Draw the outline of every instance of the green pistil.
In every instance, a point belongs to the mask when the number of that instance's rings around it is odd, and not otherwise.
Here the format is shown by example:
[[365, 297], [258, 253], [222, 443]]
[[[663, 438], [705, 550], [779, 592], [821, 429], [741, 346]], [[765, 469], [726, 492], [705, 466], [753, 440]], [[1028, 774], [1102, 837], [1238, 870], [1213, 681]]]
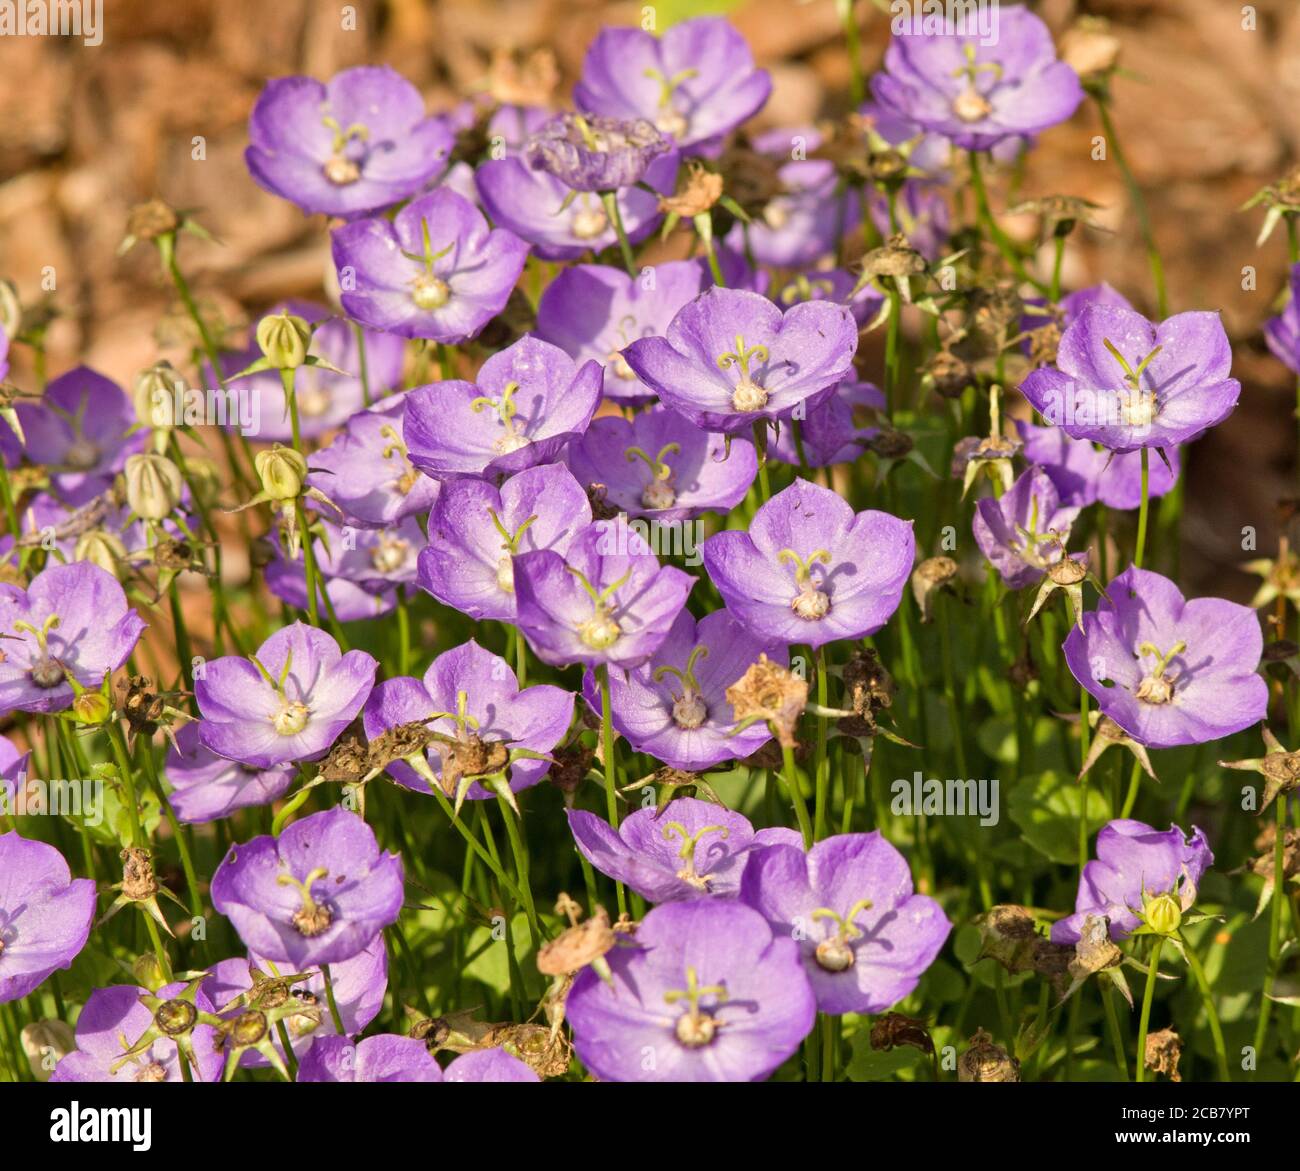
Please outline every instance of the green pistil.
[[322, 119], [323, 125], [332, 132], [331, 155], [321, 167], [328, 181], [338, 186], [346, 186], [356, 182], [361, 178], [360, 168], [355, 161], [347, 157], [346, 152], [349, 143], [354, 139], [360, 142], [366, 141], [369, 136], [368, 127], [359, 123], [354, 123], [345, 130], [333, 116], [325, 115]]
[[455, 712], [443, 711], [431, 712], [426, 718], [426, 723], [441, 718], [451, 719], [456, 725], [458, 739], [465, 741], [468, 737], [468, 730], [477, 731], [480, 726], [479, 721], [474, 717], [467, 714], [468, 694], [463, 690], [457, 690], [457, 708]]
[[823, 619], [830, 608], [830, 599], [828, 594], [812, 581], [812, 566], [818, 562], [829, 565], [832, 555], [826, 550], [817, 550], [805, 558], [800, 557], [794, 550], [787, 548], [778, 552], [777, 559], [780, 563], [792, 563], [795, 567], [795, 581], [799, 588], [797, 593], [791, 598], [790, 606], [795, 615], [805, 620], [813, 621]]
[[1139, 645], [1138, 651], [1140, 656], [1148, 655], [1155, 659], [1155, 664], [1151, 672], [1142, 679], [1136, 691], [1136, 696], [1139, 700], [1156, 705], [1170, 702], [1173, 698], [1175, 681], [1177, 677], [1167, 678], [1166, 673], [1171, 660], [1186, 650], [1186, 643], [1180, 639], [1167, 653], [1163, 653], [1151, 642], [1144, 642]]
[[380, 429], [380, 434], [387, 442], [381, 453], [383, 460], [396, 459], [400, 460], [403, 470], [395, 481], [395, 486], [399, 493], [404, 496], [408, 494], [418, 481], [419, 474], [409, 460], [407, 447], [401, 435], [391, 424], [384, 424]]
[[740, 377], [733, 391], [733, 407], [738, 411], [746, 412], [759, 410], [767, 403], [768, 393], [753, 380], [750, 365], [753, 360], [763, 364], [770, 360], [769, 348], [761, 343], [747, 348], [742, 335], [736, 334], [736, 350], [723, 353], [715, 359], [719, 369], [726, 371], [734, 366], [739, 367]]
[[966, 87], [953, 99], [952, 108], [958, 118], [966, 122], [979, 122], [992, 113], [992, 105], [984, 95], [980, 93], [977, 84], [980, 73], [990, 73], [995, 83], [1003, 76], [1002, 66], [996, 62], [977, 63], [975, 46], [969, 43], [964, 46], [965, 63], [953, 70], [951, 76], [966, 79]]
[[712, 1015], [701, 1010], [700, 1002], [703, 997], [711, 995], [719, 1005], [727, 1002], [728, 994], [724, 985], [700, 985], [697, 969], [690, 965], [686, 969], [686, 989], [668, 990], [663, 994], [665, 1002], [671, 1006], [684, 1001], [688, 1010], [678, 1018], [675, 1027], [675, 1035], [680, 1043], [690, 1048], [698, 1048], [709, 1044], [715, 1037], [719, 1024]]
[[667, 76], [660, 70], [651, 67], [643, 70], [643, 76], [657, 82], [661, 88], [658, 103], [660, 109], [669, 109], [674, 91], [684, 82], [698, 76], [698, 70], [691, 68], [681, 70], [674, 74]]
[[853, 922], [858, 915], [872, 907], [872, 900], [862, 899], [854, 903], [847, 914], [843, 916], [829, 908], [817, 908], [810, 915], [814, 921], [829, 919], [839, 925], [836, 934], [820, 942], [815, 949], [815, 959], [819, 966], [828, 971], [841, 972], [852, 966], [856, 959], [849, 941], [862, 935], [862, 930]]
[[270, 717], [272, 724], [278, 734], [287, 736], [297, 734], [304, 730], [310, 718], [310, 709], [301, 700], [289, 700], [284, 689], [292, 665], [292, 651], [286, 654], [285, 660], [278, 679], [273, 679], [269, 672], [255, 655], [248, 656], [264, 680], [279, 697], [281, 705], [279, 710]]
[[574, 576], [593, 602], [593, 616], [580, 624], [577, 633], [585, 645], [596, 650], [609, 649], [618, 639], [623, 632], [612, 616], [613, 596], [631, 577], [631, 571], [601, 590], [597, 590], [580, 571], [571, 566], [566, 566], [568, 572]]
[[494, 447], [502, 455], [528, 445], [527, 437], [519, 432], [516, 422], [517, 408], [513, 399], [520, 387], [517, 382], [512, 381], [507, 383], [499, 397], [479, 396], [470, 401], [470, 409], [477, 413], [489, 408], [496, 412], [504, 429], [504, 435], [495, 442]]
[[35, 685], [42, 688], [53, 688], [65, 681], [68, 677], [63, 667], [50, 656], [48, 646], [49, 632], [59, 627], [60, 621], [58, 614], [51, 614], [44, 619], [40, 629], [25, 620], [16, 620], [13, 624], [14, 631], [29, 634], [36, 640], [40, 653], [32, 662], [29, 669], [29, 675]]
[[677, 677], [687, 691], [697, 693], [700, 689], [694, 673], [694, 668], [698, 660], [707, 656], [709, 652], [708, 647], [702, 643], [692, 649], [684, 670], [668, 665], [660, 666], [654, 670], [653, 677], [656, 682], [661, 682], [665, 676], [670, 675]]
[[421, 219], [422, 252], [418, 254], [403, 251], [402, 255], [421, 264], [424, 271], [411, 280], [413, 302], [422, 310], [431, 311], [445, 306], [450, 298], [451, 292], [448, 283], [435, 273], [435, 262], [449, 254], [455, 246], [454, 240], [441, 250], [434, 251], [431, 241], [429, 225], [427, 219]]
[[668, 454], [680, 454], [680, 443], [672, 442], [663, 446], [653, 458], [640, 447], [633, 446], [625, 449], [625, 456], [630, 463], [640, 458], [651, 471], [652, 478], [642, 491], [642, 503], [646, 508], [659, 509], [672, 507], [676, 499], [675, 492], [671, 484], [673, 471], [666, 461]]
[[1103, 337], [1103, 344], [1119, 364], [1130, 389], [1128, 400], [1122, 405], [1121, 410], [1125, 423], [1131, 426], [1145, 426], [1150, 424], [1158, 411], [1156, 394], [1152, 389], [1142, 387], [1141, 379], [1148, 366], [1164, 347], [1158, 345], [1134, 368], [1109, 339]]
[[681, 823], [669, 822], [664, 825], [662, 833], [665, 840], [669, 840], [674, 836], [680, 837], [683, 843], [677, 855], [683, 864], [676, 876], [703, 891], [709, 890], [709, 879], [696, 873], [694, 861], [695, 850], [698, 844], [708, 834], [720, 834], [725, 841], [729, 836], [729, 831], [726, 827], [717, 825], [708, 825], [691, 834]]
[[369, 130], [364, 124], [354, 123], [344, 129], [336, 118], [331, 115], [324, 115], [321, 123], [332, 132], [332, 143], [331, 150], [336, 156], [342, 154], [353, 139], [362, 142], [367, 141], [369, 137]]
[[1039, 552], [1040, 545], [1047, 544], [1062, 549], [1068, 532], [1064, 534], [1055, 529], [1049, 529], [1044, 533], [1040, 533], [1037, 528], [1039, 520], [1039, 498], [1035, 495], [1031, 495], [1031, 513], [1028, 527], [1016, 525], [1015, 529], [1024, 542], [1019, 552], [1028, 563], [1042, 568], [1047, 562]]
[[331, 924], [333, 917], [328, 907], [314, 899], [311, 893], [312, 884], [327, 877], [329, 872], [326, 868], [316, 868], [311, 871], [304, 880], [299, 880], [289, 874], [278, 875], [277, 880], [278, 885], [293, 886], [298, 890], [302, 901], [302, 907], [292, 915], [291, 921], [296, 930], [304, 936], [310, 938], [322, 934]]

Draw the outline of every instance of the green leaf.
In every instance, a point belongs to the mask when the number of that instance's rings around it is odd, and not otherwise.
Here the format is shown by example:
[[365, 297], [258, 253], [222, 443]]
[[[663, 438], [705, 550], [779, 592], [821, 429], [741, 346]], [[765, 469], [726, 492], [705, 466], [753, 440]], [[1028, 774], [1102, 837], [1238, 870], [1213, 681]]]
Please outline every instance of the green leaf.
[[[1021, 830], [1026, 841], [1034, 848], [1054, 862], [1077, 865], [1079, 822], [1082, 805], [1082, 786], [1073, 778], [1048, 770], [1033, 780], [1016, 786], [1008, 803], [1010, 818]], [[1109, 819], [1109, 809], [1105, 797], [1092, 785], [1087, 794], [1087, 823], [1090, 836]]]

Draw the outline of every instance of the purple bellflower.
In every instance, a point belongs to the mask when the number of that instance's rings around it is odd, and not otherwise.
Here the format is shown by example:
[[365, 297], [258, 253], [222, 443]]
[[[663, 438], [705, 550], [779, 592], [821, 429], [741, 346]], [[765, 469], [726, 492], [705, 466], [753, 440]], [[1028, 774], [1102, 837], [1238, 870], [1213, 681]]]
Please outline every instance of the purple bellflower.
[[566, 460], [578, 482], [604, 504], [629, 516], [665, 521], [685, 520], [709, 511], [727, 513], [743, 499], [757, 473], [757, 456], [752, 441], [704, 431], [675, 411], [660, 407], [638, 413], [630, 420], [613, 414], [595, 418], [583, 436], [567, 448]]
[[1112, 305], [1092, 304], [1061, 335], [1055, 366], [1032, 371], [1020, 386], [1023, 394], [1048, 422], [1060, 426], [1071, 438], [1092, 440], [1118, 453], [1142, 448], [1167, 448], [1191, 441], [1227, 417], [1236, 406], [1241, 384], [1230, 376], [1231, 348], [1218, 314], [1207, 312], [1180, 313], [1156, 326], [1135, 311]]
[[884, 71], [873, 77], [872, 92], [885, 110], [909, 119], [924, 129], [941, 135], [962, 149], [987, 150], [1008, 139], [1036, 134], [1070, 118], [1083, 98], [1083, 90], [1075, 71], [1057, 59], [1051, 35], [1043, 21], [1023, 6], [1002, 7], [996, 37], [988, 45], [976, 34], [947, 33], [894, 36], [885, 52]]
[[358, 955], [400, 914], [403, 897], [403, 866], [399, 855], [381, 853], [372, 831], [362, 818], [340, 806], [291, 823], [278, 837], [264, 836], [232, 846], [212, 877], [211, 894], [214, 908], [229, 919], [250, 951], [299, 967], [345, 961]]
[[839, 494], [798, 478], [759, 509], [747, 532], [732, 530], [714, 534], [701, 546], [706, 569], [734, 617], [760, 639], [805, 644], [815, 649], [835, 640], [866, 637], [881, 629], [897, 607], [911, 571], [915, 551], [910, 522], [871, 509], [857, 514]]
[[1213, 597], [1186, 601], [1174, 582], [1154, 572], [1131, 567], [1110, 582], [1096, 610], [1083, 615], [1082, 628], [1072, 629], [1064, 644], [1065, 659], [1076, 680], [1096, 699], [1101, 710], [1143, 746], [1160, 748], [1203, 743], [1226, 737], [1266, 718], [1269, 686], [1257, 672], [1264, 645], [1258, 619], [1251, 608]]
[[579, 367], [563, 350], [528, 334], [488, 359], [480, 369], [476, 383], [453, 379], [418, 388], [409, 394], [403, 428], [408, 458], [413, 465], [438, 480], [471, 475], [491, 479], [555, 460], [570, 441], [586, 429], [599, 402], [602, 374], [600, 364], [589, 360]]
[[552, 550], [524, 553], [514, 558], [514, 582], [517, 599], [517, 624], [539, 657], [549, 665], [567, 665], [575, 662], [633, 667], [645, 662], [665, 639], [696, 579], [675, 567], [661, 567], [644, 537], [623, 518], [592, 523], [576, 536], [564, 556]]
[[793, 939], [775, 933], [759, 913], [734, 901], [701, 900], [653, 908], [638, 927], [634, 946], [617, 948], [606, 956], [612, 976], [607, 984], [590, 966], [578, 974], [566, 1004], [578, 1057], [598, 1078], [607, 1081], [753, 1081], [765, 1078], [794, 1053], [815, 1022], [815, 1002]]
[[972, 524], [976, 543], [1010, 590], [1021, 589], [1041, 579], [1049, 567], [1063, 559], [1071, 528], [1080, 508], [1061, 506], [1055, 484], [1043, 469], [1035, 466], [1027, 469], [1001, 497], [982, 498], [977, 502]]
[[54, 971], [69, 968], [87, 941], [96, 910], [96, 885], [89, 879], [73, 878], [63, 855], [55, 847], [11, 833], [0, 835], [0, 1004], [21, 999], [33, 991]]
[[246, 162], [255, 181], [265, 189], [298, 205], [306, 212], [350, 218], [384, 209], [417, 193], [444, 171], [454, 142], [452, 132], [441, 118], [427, 117], [419, 90], [390, 68], [365, 66], [343, 70], [324, 85], [310, 77], [298, 76], [271, 80], [262, 92], [251, 114]]
[[661, 809], [640, 809], [626, 817], [615, 831], [603, 818], [579, 809], [568, 810], [567, 817], [579, 851], [599, 872], [622, 883], [654, 904], [713, 896], [734, 899], [740, 888], [742, 874], [753, 853], [771, 845], [799, 843], [802, 839], [794, 830], [779, 828], [755, 831], [747, 818], [720, 805], [699, 799], [680, 797]]
[[[736, 722], [726, 692], [762, 654], [783, 667], [789, 659], [785, 645], [757, 640], [725, 610], [715, 611], [697, 622], [687, 609], [680, 612], [667, 637], [647, 663], [628, 672], [610, 672], [612, 723], [635, 751], [648, 753], [672, 768], [699, 772], [723, 761], [747, 757], [771, 738], [767, 725], [760, 721], [736, 733]], [[584, 677], [584, 693], [593, 711], [601, 712], [599, 692], [592, 672]]]
[[1087, 862], [1080, 877], [1075, 913], [1053, 924], [1050, 937], [1054, 944], [1078, 943], [1087, 916], [1104, 916], [1108, 921], [1111, 940], [1123, 939], [1157, 912], [1156, 923], [1176, 925], [1181, 915], [1193, 905], [1202, 876], [1214, 860], [1204, 833], [1194, 826], [1190, 840], [1177, 825], [1164, 832], [1136, 820], [1113, 820], [1098, 832], [1095, 860]]
[[878, 832], [833, 836], [816, 843], [806, 854], [799, 846], [776, 846], [756, 852], [744, 872], [739, 899], [764, 915], [777, 935], [795, 938], [820, 1011], [832, 1014], [882, 1012], [910, 994], [945, 942], [952, 926], [936, 900], [915, 893], [906, 860]]
[[509, 478], [498, 489], [485, 480], [463, 478], [446, 482], [428, 520], [427, 544], [418, 557], [418, 585], [436, 599], [479, 620], [486, 618], [514, 622], [516, 610], [513, 556], [548, 548], [563, 556], [577, 533], [591, 523], [592, 515], [587, 494], [564, 465], [543, 464], [526, 469]]
[[682, 309], [669, 325], [666, 336], [637, 339], [622, 352], [630, 368], [669, 406], [708, 431], [743, 432], [759, 421], [789, 419], [801, 405], [810, 412], [852, 373], [859, 329], [848, 307], [815, 300], [795, 305], [785, 312], [762, 295], [744, 290], [712, 288]]
[[64, 565], [50, 564], [33, 579], [26, 590], [11, 584], [0, 584], [0, 632], [4, 655], [0, 665], [0, 712], [23, 711], [47, 713], [69, 709], [79, 691], [99, 688], [107, 675], [122, 665], [132, 652], [146, 625], [128, 604], [125, 593], [114, 575], [85, 560]]
[[281, 763], [320, 759], [361, 709], [374, 684], [377, 661], [360, 649], [342, 653], [332, 636], [298, 621], [271, 635], [248, 660], [231, 655], [206, 663], [202, 677], [195, 679], [195, 696], [202, 718], [199, 727], [201, 743], [216, 754], [265, 770]]
[[128, 456], [143, 449], [147, 435], [136, 429], [136, 414], [130, 399], [115, 382], [83, 365], [53, 379], [38, 400], [18, 400], [13, 408], [25, 437], [23, 451], [32, 463], [50, 469], [52, 486], [58, 494], [79, 503], [108, 489], [114, 476], [123, 469]]
[[526, 261], [528, 245], [512, 232], [499, 228], [490, 228], [481, 211], [462, 196], [448, 189], [439, 189], [406, 205], [392, 220], [378, 216], [351, 222], [333, 231], [332, 246], [344, 310], [361, 324], [409, 338], [423, 338], [456, 345], [475, 336], [503, 309]]
[[772, 88], [769, 73], [756, 67], [747, 43], [725, 19], [705, 16], [676, 24], [659, 36], [637, 28], [603, 28], [588, 48], [574, 99], [583, 110], [612, 117], [647, 119], [680, 147], [695, 147], [695, 153], [714, 153], [722, 138], [762, 108]]

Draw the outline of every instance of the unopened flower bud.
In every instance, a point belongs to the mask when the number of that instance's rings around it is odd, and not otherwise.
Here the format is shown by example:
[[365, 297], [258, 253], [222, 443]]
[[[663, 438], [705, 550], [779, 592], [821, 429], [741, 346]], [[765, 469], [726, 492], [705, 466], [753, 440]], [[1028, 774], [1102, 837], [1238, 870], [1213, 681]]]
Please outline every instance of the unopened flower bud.
[[82, 692], [73, 699], [72, 709], [78, 723], [89, 726], [97, 726], [105, 724], [112, 715], [112, 706], [101, 692], [88, 690]]
[[22, 308], [15, 285], [11, 281], [3, 280], [0, 284], [0, 327], [9, 339], [15, 338], [21, 330]]
[[170, 429], [183, 421], [178, 415], [178, 408], [182, 407], [185, 391], [185, 381], [169, 362], [163, 360], [143, 371], [136, 378], [133, 390], [133, 400], [137, 421], [143, 426], [158, 430]]
[[262, 318], [256, 329], [256, 338], [259, 348], [270, 363], [281, 369], [293, 369], [305, 364], [312, 329], [304, 319], [285, 311]]
[[25, 1026], [21, 1033], [21, 1042], [33, 1076], [42, 1082], [47, 1080], [60, 1059], [73, 1051], [76, 1046], [72, 1028], [61, 1020], [42, 1020]]
[[118, 577], [129, 553], [119, 535], [98, 528], [88, 530], [80, 535], [75, 546], [74, 561], [87, 561]]
[[132, 967], [132, 971], [138, 985], [155, 992], [168, 982], [162, 971], [161, 966], [156, 956], [151, 953], [146, 953], [137, 958]]
[[1083, 17], [1067, 30], [1062, 38], [1060, 48], [1061, 59], [1086, 81], [1098, 76], [1108, 74], [1115, 69], [1121, 50], [1121, 41], [1111, 30], [1109, 23], [1103, 19], [1092, 17]]
[[1148, 926], [1155, 932], [1162, 935], [1171, 935], [1179, 929], [1182, 919], [1182, 910], [1178, 902], [1172, 895], [1164, 894], [1148, 900], [1144, 908], [1143, 916]]
[[135, 514], [146, 521], [159, 521], [171, 515], [181, 500], [184, 486], [180, 471], [170, 459], [156, 452], [129, 456], [125, 466], [126, 491], [128, 503]]
[[264, 491], [271, 500], [278, 501], [291, 500], [301, 495], [308, 470], [305, 457], [294, 449], [276, 443], [271, 449], [260, 452], [255, 456], [254, 463]]

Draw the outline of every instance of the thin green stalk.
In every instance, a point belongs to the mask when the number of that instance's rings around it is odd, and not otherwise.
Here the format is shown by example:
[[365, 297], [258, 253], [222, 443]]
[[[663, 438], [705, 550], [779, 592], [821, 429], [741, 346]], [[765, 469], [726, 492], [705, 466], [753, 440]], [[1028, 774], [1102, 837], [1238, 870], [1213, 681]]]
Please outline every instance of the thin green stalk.
[[1154, 939], [1149, 964], [1140, 1017], [1136, 1048], [1135, 1081], [1140, 1082], [1145, 1081], [1145, 1054], [1150, 1015], [1158, 973], [1158, 965], [1165, 938], [1157, 935]]
[[1168, 315], [1168, 298], [1163, 264], [1155, 240], [1151, 222], [1143, 194], [1129, 166], [1111, 117], [1108, 100], [1098, 95], [1096, 99], [1104, 134], [1109, 143], [1129, 195], [1145, 245], [1154, 283], [1159, 317], [1163, 320]]
[[978, 221], [985, 230], [1003, 258], [1013, 270], [1020, 281], [1032, 283], [1043, 295], [1049, 291], [1046, 285], [1030, 276], [1025, 267], [1023, 259], [1015, 245], [998, 224], [992, 212], [984, 180], [978, 151], [967, 151], [972, 188], [975, 194]]
[[1230, 1082], [1231, 1078], [1227, 1061], [1225, 1042], [1220, 1021], [1213, 997], [1200, 960], [1187, 940], [1180, 932], [1178, 938], [1182, 944], [1187, 961], [1202, 998], [1210, 1028], [1219, 1076], [1222, 1081]]
[[859, 34], [854, 14], [854, 0], [837, 0], [838, 13], [843, 27], [850, 67], [850, 95], [853, 107], [857, 108], [865, 99], [865, 82], [863, 70]]
[[[818, 714], [816, 718], [817, 730], [814, 770], [815, 806], [814, 840], [820, 840], [825, 834], [830, 812], [829, 808], [830, 794], [830, 771], [827, 756], [828, 726], [826, 718]], [[828, 705], [827, 657], [824, 646], [818, 648], [815, 654], [815, 667], [817, 678], [817, 702], [824, 710]]]
[[1140, 786], [1141, 770], [1140, 763], [1136, 758], [1132, 765], [1128, 788], [1123, 804], [1122, 809], [1117, 816], [1122, 819], [1126, 819], [1130, 817], [1138, 795]]
[[1122, 1032], [1113, 1000], [1113, 993], [1110, 987], [1099, 984], [1098, 986], [1107, 1021], [1108, 1029], [1111, 1037], [1115, 1059], [1124, 1081], [1129, 1081], [1129, 1076]]
[[787, 788], [794, 806], [796, 819], [804, 839], [805, 848], [810, 848], [814, 840], [813, 829], [806, 803], [801, 790], [799, 777], [794, 758], [793, 746], [783, 744], [783, 772], [781, 778]]
[[1275, 828], [1273, 890], [1270, 907], [1268, 957], [1254, 1039], [1254, 1048], [1257, 1056], [1263, 1053], [1273, 1003], [1271, 995], [1277, 976], [1282, 933], [1281, 929], [1286, 887], [1285, 864], [1285, 838], [1287, 826], [1288, 795], [1280, 792], [1275, 801]]
[[342, 1036], [347, 1033], [337, 1005], [330, 964], [322, 964], [321, 969], [329, 1010], [337, 1034]]
[[[617, 833], [619, 822], [617, 799], [618, 781], [615, 754], [615, 743], [612, 722], [612, 707], [608, 663], [602, 663], [597, 670], [601, 699], [601, 740], [605, 780], [607, 815], [611, 828]], [[623, 885], [620, 881], [616, 886], [619, 913], [624, 914], [627, 909], [627, 898]]]
[[1142, 569], [1145, 551], [1148, 523], [1149, 499], [1149, 463], [1150, 455], [1149, 448], [1143, 447], [1141, 451], [1141, 494], [1139, 510], [1137, 537], [1134, 559], [1134, 566]]
[[533, 934], [533, 925], [540, 922], [537, 914], [533, 895], [530, 884], [530, 861], [526, 842], [517, 823], [515, 814], [504, 797], [498, 796], [498, 801], [514, 860], [517, 886], [522, 896], [522, 900], [528, 922], [533, 949], [541, 945], [542, 939]]
[[126, 805], [133, 846], [142, 847], [146, 844], [139, 816], [139, 807], [134, 777], [124, 736], [118, 723], [112, 722], [107, 725], [108, 735], [126, 793]]
[[634, 256], [624, 226], [619, 205], [615, 193], [611, 191], [601, 193], [601, 199], [610, 223], [613, 227], [618, 240], [621, 255], [628, 275], [635, 278], [637, 274]]

